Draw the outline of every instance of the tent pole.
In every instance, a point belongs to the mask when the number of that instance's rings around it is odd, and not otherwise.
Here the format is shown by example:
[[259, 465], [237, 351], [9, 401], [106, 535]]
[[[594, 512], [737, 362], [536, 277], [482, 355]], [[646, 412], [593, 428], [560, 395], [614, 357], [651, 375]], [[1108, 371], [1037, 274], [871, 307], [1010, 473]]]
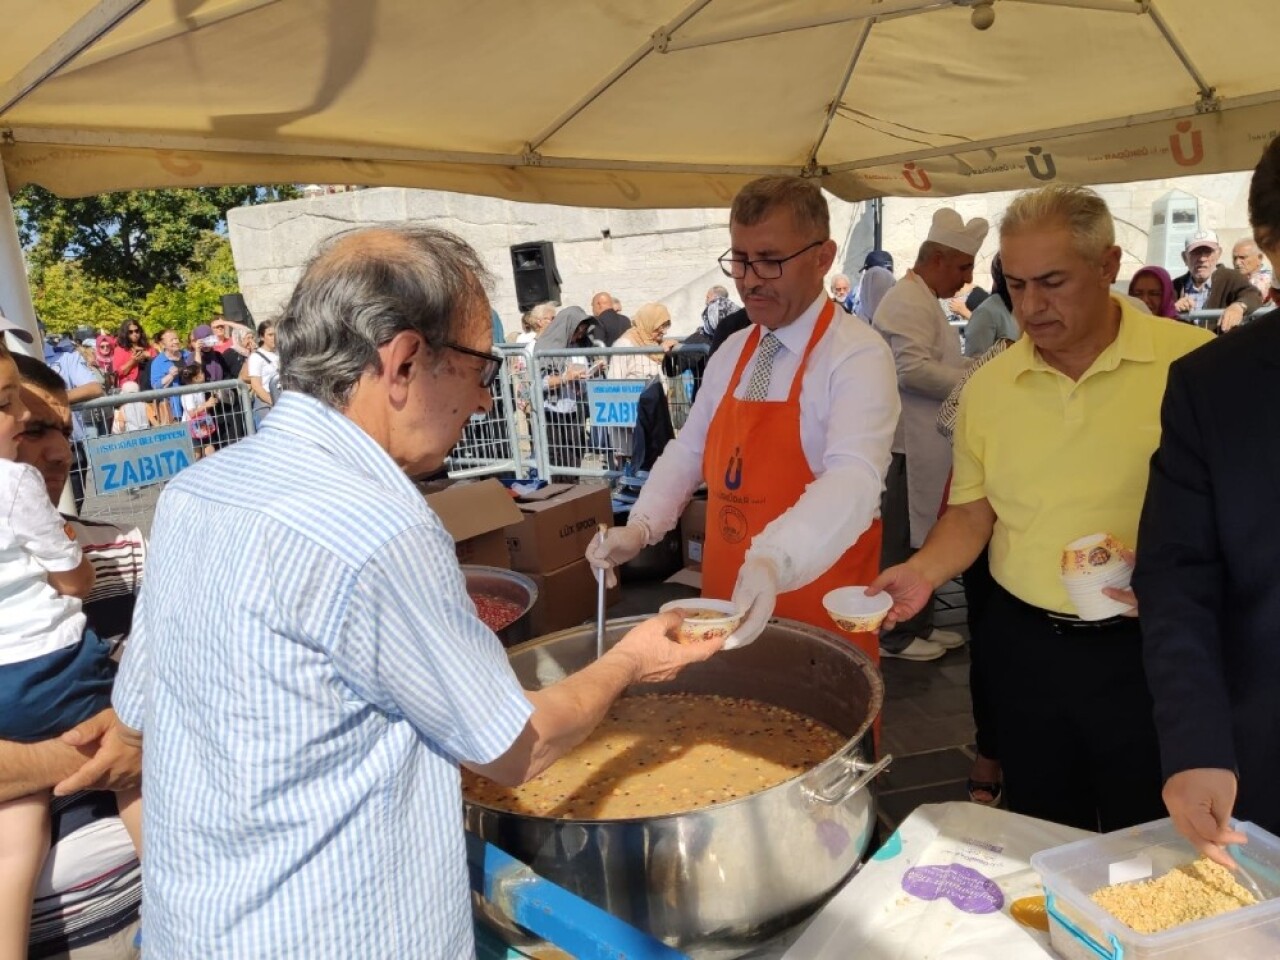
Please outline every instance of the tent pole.
[[7, 339], [11, 349], [38, 358], [43, 356], [27, 275], [25, 261], [22, 253], [14, 210], [12, 205], [2, 164], [0, 164], [0, 311], [9, 319], [19, 324], [31, 332], [34, 342], [29, 346], [12, 337]]

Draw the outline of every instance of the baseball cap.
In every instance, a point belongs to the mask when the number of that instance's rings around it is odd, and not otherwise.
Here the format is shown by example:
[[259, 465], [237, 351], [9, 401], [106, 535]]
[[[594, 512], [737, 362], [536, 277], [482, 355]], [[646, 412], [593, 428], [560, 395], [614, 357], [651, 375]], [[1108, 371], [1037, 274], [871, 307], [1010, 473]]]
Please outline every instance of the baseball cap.
[[203, 324], [196, 327], [193, 332], [193, 336], [197, 339], [202, 340], [213, 335], [213, 330], [211, 326], [207, 324]]
[[25, 328], [7, 318], [0, 311], [0, 336], [6, 333], [10, 334], [23, 343], [30, 344], [34, 342], [32, 334]]
[[1184, 253], [1188, 253], [1195, 249], [1207, 247], [1221, 250], [1221, 245], [1216, 232], [1209, 230], [1201, 230], [1193, 234], [1185, 241], [1184, 248]]
[[862, 270], [864, 271], [873, 267], [881, 267], [886, 268], [892, 271], [894, 267], [894, 262], [891, 254], [886, 251], [880, 250], [874, 250], [867, 253]]

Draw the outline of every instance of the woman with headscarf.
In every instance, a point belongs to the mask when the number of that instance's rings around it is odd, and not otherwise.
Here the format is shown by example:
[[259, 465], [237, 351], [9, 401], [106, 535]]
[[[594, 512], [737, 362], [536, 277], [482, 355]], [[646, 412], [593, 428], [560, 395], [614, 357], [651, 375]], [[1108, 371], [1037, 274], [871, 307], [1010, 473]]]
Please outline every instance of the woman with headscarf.
[[884, 296], [897, 282], [891, 270], [882, 266], [871, 266], [865, 270], [860, 280], [857, 297], [858, 311], [854, 314], [870, 324], [874, 318], [875, 312]]
[[963, 351], [965, 357], [976, 358], [990, 350], [997, 341], [1004, 340], [1015, 341], [1020, 337], [1021, 331], [1012, 312], [1012, 301], [1002, 269], [1002, 263], [998, 253], [992, 262], [993, 293], [973, 310], [965, 329]]
[[[632, 318], [632, 326], [615, 340], [613, 347], [654, 347], [658, 352], [642, 354], [619, 354], [611, 357], [607, 376], [612, 380], [627, 379], [649, 381], [662, 375], [664, 357], [676, 343], [665, 339], [671, 324], [670, 314], [665, 306], [655, 303], [646, 303], [636, 311]], [[610, 427], [609, 432], [610, 443], [619, 468], [622, 461], [630, 456], [634, 429], [630, 427]]]
[[[670, 378], [676, 378], [687, 372], [693, 377], [687, 401], [680, 404], [682, 410], [690, 407], [694, 400], [710, 355], [714, 351], [716, 332], [725, 318], [740, 311], [745, 315], [745, 311], [730, 299], [724, 287], [716, 286], [709, 290], [698, 330], [686, 337], [680, 347], [667, 353], [662, 362], [663, 372]], [[701, 348], [704, 344], [708, 348], [705, 353]]]
[[638, 309], [632, 319], [632, 326], [614, 342], [613, 347], [654, 347], [658, 352], [647, 354], [632, 354], [618, 355], [611, 358], [608, 373], [610, 379], [640, 379], [647, 380], [662, 373], [662, 358], [675, 342], [664, 340], [671, 324], [670, 313], [664, 305], [648, 302]]
[[587, 449], [587, 435], [582, 407], [585, 403], [585, 380], [598, 370], [598, 365], [589, 365], [585, 356], [561, 356], [539, 357], [549, 351], [562, 351], [577, 348], [587, 349], [597, 346], [591, 334], [596, 321], [579, 306], [571, 306], [560, 310], [538, 336], [533, 349], [538, 374], [541, 378], [543, 398], [543, 415], [546, 422], [549, 458], [553, 467], [579, 469]]
[[1137, 271], [1131, 280], [1128, 290], [1129, 295], [1145, 303], [1152, 315], [1175, 320], [1179, 319], [1175, 306], [1174, 286], [1170, 275], [1164, 268], [1157, 266], [1146, 266]]

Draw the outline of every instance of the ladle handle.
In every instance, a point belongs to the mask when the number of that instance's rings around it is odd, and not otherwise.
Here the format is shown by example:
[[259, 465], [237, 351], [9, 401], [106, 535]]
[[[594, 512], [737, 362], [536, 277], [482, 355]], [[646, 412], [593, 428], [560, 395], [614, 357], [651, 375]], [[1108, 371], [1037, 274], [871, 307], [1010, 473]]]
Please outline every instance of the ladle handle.
[[[600, 659], [604, 653], [604, 643], [606, 628], [606, 609], [607, 589], [606, 582], [607, 574], [604, 569], [596, 570], [597, 576], [596, 638], [596, 660]], [[598, 528], [599, 543], [603, 545], [608, 529], [607, 525], [600, 524]]]
[[805, 795], [813, 801], [827, 805], [838, 805], [843, 803], [870, 783], [873, 779], [890, 766], [893, 759], [892, 754], [887, 754], [873, 763], [855, 755], [846, 757], [842, 761], [844, 769], [823, 785], [816, 787], [805, 787]]

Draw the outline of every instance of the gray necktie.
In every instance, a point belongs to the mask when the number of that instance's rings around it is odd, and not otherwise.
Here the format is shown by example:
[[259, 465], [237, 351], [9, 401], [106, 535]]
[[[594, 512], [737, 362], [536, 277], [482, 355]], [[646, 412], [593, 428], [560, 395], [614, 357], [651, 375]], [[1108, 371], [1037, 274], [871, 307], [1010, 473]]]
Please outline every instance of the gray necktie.
[[761, 341], [753, 366], [750, 380], [744, 398], [748, 401], [763, 401], [767, 399], [773, 364], [781, 344], [779, 339], [772, 333], [767, 333]]

